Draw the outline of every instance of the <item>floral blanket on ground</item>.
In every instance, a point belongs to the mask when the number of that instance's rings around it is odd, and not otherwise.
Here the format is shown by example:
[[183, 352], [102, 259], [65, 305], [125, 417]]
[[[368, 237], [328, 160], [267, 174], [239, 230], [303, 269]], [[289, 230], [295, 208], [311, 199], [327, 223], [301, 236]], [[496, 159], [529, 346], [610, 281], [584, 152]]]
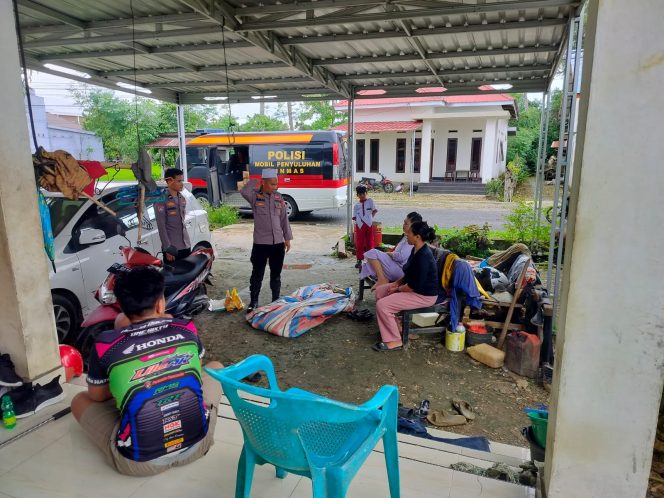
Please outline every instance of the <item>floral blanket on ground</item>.
[[246, 319], [253, 328], [283, 337], [294, 338], [299, 336], [327, 320], [335, 315], [351, 310], [354, 306], [354, 296], [351, 288], [342, 288], [329, 283], [323, 283], [301, 287], [289, 296], [285, 296], [267, 305], [257, 308], [246, 315]]

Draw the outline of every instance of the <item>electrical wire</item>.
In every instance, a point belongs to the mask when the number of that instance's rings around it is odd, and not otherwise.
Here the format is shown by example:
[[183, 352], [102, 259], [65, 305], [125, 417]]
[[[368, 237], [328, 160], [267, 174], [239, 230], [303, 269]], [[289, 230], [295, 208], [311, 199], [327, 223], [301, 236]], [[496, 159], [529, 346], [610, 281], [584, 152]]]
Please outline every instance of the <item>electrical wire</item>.
[[27, 68], [25, 60], [25, 55], [23, 45], [23, 41], [20, 24], [17, 0], [13, 0], [13, 5], [16, 31], [19, 50], [19, 54], [23, 71], [23, 76], [26, 96], [28, 107], [28, 111], [32, 136], [36, 154], [39, 154], [39, 148], [35, 126], [31, 100], [30, 91], [30, 87], [27, 74]]
[[225, 18], [223, 18], [221, 27], [222, 29], [222, 49], [223, 53], [225, 77], [226, 101], [228, 109], [229, 131], [229, 144], [234, 144], [234, 130], [235, 124], [233, 121], [232, 108], [230, 98], [229, 84], [228, 69], [227, 57], [226, 53], [225, 32]]

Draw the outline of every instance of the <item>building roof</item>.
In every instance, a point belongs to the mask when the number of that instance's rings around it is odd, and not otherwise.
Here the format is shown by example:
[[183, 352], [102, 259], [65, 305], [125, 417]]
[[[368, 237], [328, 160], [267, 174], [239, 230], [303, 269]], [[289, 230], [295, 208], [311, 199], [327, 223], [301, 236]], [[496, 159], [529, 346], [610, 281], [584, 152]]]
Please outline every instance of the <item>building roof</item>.
[[74, 115], [64, 115], [58, 114], [46, 113], [47, 123], [49, 127], [55, 127], [61, 129], [66, 129], [70, 130], [81, 131], [82, 129], [81, 117]]
[[[381, 90], [385, 98], [414, 97], [424, 93], [451, 96], [483, 93], [480, 87], [493, 84], [512, 84], [511, 92], [541, 92], [548, 88], [564, 48], [571, 19], [578, 15], [582, 0], [454, 0], [440, 1], [402, 0], [388, 9], [381, 0], [227, 0], [220, 2], [202, 2], [190, 0], [142, 0], [111, 2], [92, 0], [16, 0], [27, 68], [114, 89], [137, 92], [160, 100], [184, 104], [222, 102], [332, 100], [369, 97]], [[62, 70], [79, 72], [65, 75]]]
[[[398, 132], [418, 130], [422, 128], [422, 121], [390, 121], [388, 122], [358, 122], [354, 123], [354, 127], [355, 133], [387, 132]], [[348, 124], [343, 124], [330, 129], [340, 131], [348, 131]]]
[[[439, 96], [392, 98], [357, 99], [354, 103], [355, 107], [376, 106], [390, 106], [408, 104], [425, 104], [433, 102], [438, 102], [450, 105], [467, 104], [476, 104], [481, 103], [503, 105], [508, 102], [513, 102], [514, 100], [511, 96], [504, 94], [494, 94], [484, 95], [481, 94], [477, 95]], [[339, 110], [345, 110], [348, 105], [348, 100], [342, 100], [335, 103], [335, 108]]]

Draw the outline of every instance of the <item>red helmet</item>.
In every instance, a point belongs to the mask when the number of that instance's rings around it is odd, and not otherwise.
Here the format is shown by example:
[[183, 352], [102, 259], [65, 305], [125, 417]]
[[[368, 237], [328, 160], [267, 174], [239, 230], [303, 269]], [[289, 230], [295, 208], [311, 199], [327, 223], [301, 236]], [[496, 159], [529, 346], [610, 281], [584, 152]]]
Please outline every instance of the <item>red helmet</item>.
[[75, 348], [69, 345], [61, 345], [59, 347], [60, 356], [62, 365], [65, 369], [66, 381], [69, 382], [74, 377], [82, 376], [83, 370], [83, 358], [79, 351]]

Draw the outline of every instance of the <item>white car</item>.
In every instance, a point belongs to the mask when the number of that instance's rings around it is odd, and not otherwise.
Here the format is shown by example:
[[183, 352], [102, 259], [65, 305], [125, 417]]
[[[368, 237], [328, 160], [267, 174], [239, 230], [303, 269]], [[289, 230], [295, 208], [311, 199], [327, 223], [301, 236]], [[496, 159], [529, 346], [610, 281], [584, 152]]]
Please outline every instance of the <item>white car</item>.
[[[49, 277], [58, 336], [60, 343], [74, 340], [81, 321], [100, 304], [93, 295], [107, 275], [107, 270], [114, 262], [122, 262], [121, 246], [137, 246], [138, 228], [138, 217], [134, 205], [116, 197], [119, 189], [128, 185], [113, 184], [108, 186], [98, 198], [113, 211], [125, 226], [127, 240], [119, 234], [117, 221], [109, 214], [88, 199], [70, 200], [57, 193], [44, 192], [50, 212], [55, 245], [55, 272], [50, 264]], [[187, 200], [186, 224], [193, 249], [204, 247], [212, 248], [207, 213], [188, 190], [184, 189], [182, 193]], [[156, 222], [153, 202], [147, 201], [142, 226], [141, 247], [156, 256], [162, 251]]]

